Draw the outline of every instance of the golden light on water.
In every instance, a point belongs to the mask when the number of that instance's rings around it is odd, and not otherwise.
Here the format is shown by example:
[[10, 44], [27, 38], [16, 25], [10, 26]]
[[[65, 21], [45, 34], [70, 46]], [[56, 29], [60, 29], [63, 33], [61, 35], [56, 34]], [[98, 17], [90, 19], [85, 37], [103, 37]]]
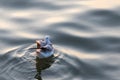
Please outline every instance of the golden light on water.
[[28, 38], [39, 38], [40, 34], [38, 35], [32, 33], [31, 35], [31, 33], [23, 32], [16, 32], [17, 34], [16, 35], [21, 37]]
[[65, 18], [60, 16], [61, 17], [57, 16], [59, 17], [52, 17], [48, 18], [45, 20], [44, 21], [44, 22], [51, 23], [60, 22], [65, 20]]
[[14, 29], [16, 28], [16, 24], [12, 23], [9, 21], [2, 19], [0, 19], [0, 29], [11, 29], [9, 30]]
[[113, 8], [114, 6], [118, 6], [119, 8], [120, 4], [120, 0], [88, 0], [90, 1], [86, 0], [88, 1], [82, 1], [82, 4], [92, 8], [105, 8], [103, 9], [108, 8]]
[[87, 53], [77, 51], [69, 48], [69, 49], [66, 48], [62, 49], [64, 48], [59, 48], [60, 51], [69, 55], [71, 55], [77, 57], [81, 59], [98, 59], [102, 57], [101, 55], [97, 54], [91, 54], [93, 53], [89, 54], [85, 54]]

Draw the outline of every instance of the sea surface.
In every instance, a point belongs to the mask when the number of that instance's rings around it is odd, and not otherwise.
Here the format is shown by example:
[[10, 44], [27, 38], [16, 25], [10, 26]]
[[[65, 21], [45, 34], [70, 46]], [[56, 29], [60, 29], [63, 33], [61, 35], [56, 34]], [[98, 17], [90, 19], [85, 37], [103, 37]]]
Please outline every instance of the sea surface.
[[40, 39], [44, 39], [45, 35], [49, 35], [56, 51], [56, 53], [60, 54], [54, 63], [47, 69], [42, 71], [41, 76], [42, 80], [120, 80], [120, 0], [0, 0], [0, 80], [36, 80], [35, 76], [37, 72], [36, 68], [35, 55], [35, 49], [31, 50], [29, 48], [35, 47], [35, 40]]

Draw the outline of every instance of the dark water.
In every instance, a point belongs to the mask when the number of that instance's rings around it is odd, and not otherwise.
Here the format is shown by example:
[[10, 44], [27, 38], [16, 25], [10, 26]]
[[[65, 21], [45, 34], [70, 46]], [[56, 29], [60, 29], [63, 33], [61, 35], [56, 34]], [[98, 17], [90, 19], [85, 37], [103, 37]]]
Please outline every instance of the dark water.
[[[0, 50], [0, 80], [36, 80], [34, 77], [37, 73], [35, 61], [34, 50], [32, 52], [27, 49], [34, 45], [35, 39], [41, 39], [46, 35], [50, 35], [53, 43], [57, 52], [61, 54], [51, 67], [43, 71], [41, 75], [44, 80], [120, 80], [120, 23], [120, 1], [118, 0], [108, 1], [110, 0], [53, 0], [0, 0], [0, 45], [1, 43]], [[30, 53], [32, 56], [25, 56]]]

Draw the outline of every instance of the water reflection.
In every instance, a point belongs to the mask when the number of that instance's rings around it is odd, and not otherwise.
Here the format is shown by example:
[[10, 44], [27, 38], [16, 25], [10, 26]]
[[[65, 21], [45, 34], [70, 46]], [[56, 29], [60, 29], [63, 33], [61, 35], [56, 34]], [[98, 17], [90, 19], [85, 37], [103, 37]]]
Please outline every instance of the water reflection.
[[[36, 56], [36, 66], [37, 74], [35, 76], [36, 79], [41, 80], [42, 80], [41, 73], [42, 71], [48, 68], [53, 64], [55, 60], [55, 56], [53, 55], [49, 56], [51, 57], [45, 58], [38, 58], [40, 57]], [[36, 54], [38, 54], [37, 50], [36, 49]]]

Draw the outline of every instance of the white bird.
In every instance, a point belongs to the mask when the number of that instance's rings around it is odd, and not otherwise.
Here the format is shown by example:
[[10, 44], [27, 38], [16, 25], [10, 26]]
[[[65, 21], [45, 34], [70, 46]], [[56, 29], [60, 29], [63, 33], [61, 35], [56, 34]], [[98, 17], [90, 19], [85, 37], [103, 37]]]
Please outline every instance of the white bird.
[[53, 55], [54, 53], [54, 49], [52, 45], [52, 41], [51, 43], [49, 36], [45, 36], [44, 40], [38, 40], [36, 41], [37, 45], [37, 51], [38, 57], [43, 58], [47, 58]]

